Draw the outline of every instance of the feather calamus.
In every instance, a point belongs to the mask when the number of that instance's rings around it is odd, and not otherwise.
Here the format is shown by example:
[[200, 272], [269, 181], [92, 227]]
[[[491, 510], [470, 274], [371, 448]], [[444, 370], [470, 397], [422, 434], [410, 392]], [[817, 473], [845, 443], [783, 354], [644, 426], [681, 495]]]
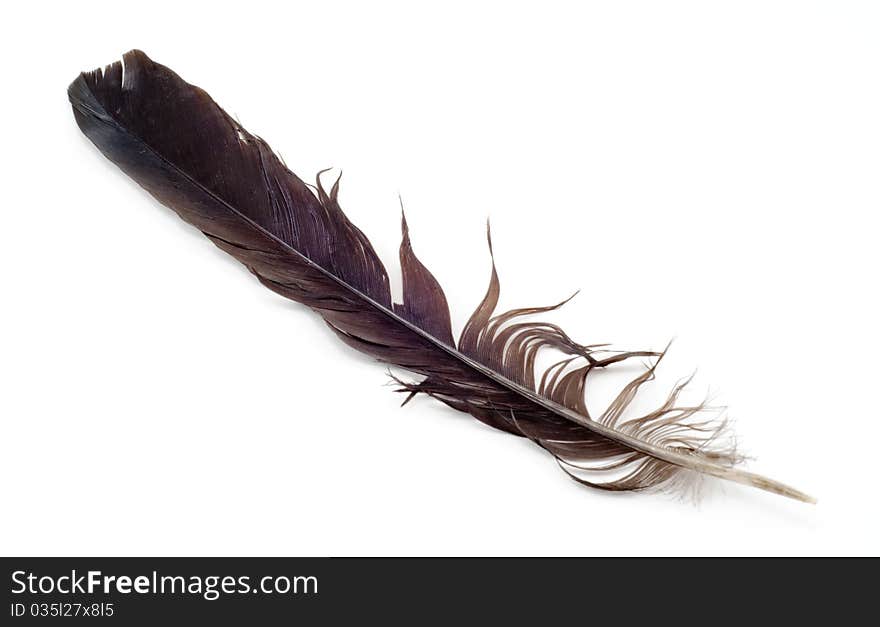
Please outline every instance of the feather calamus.
[[[602, 345], [580, 345], [554, 324], [533, 321], [532, 316], [561, 306], [523, 308], [496, 314], [500, 285], [493, 258], [489, 289], [455, 342], [446, 297], [438, 281], [414, 254], [404, 216], [400, 257], [403, 283], [401, 303], [392, 302], [388, 274], [365, 234], [348, 220], [338, 204], [338, 181], [327, 191], [318, 175], [314, 190], [288, 170], [266, 143], [233, 120], [203, 91], [136, 49], [105, 68], [80, 74], [67, 92], [79, 127], [101, 152], [163, 204], [206, 235], [216, 245], [245, 265], [268, 288], [315, 310], [344, 342], [370, 356], [419, 375], [419, 381], [397, 381], [408, 396], [424, 393], [501, 431], [530, 439], [551, 454], [568, 475], [587, 486], [616, 491], [679, 487], [696, 473], [715, 476], [804, 501], [813, 499], [781, 483], [735, 468], [740, 459], [724, 437], [725, 422], [704, 417], [704, 405], [679, 405], [679, 397], [687, 382], [676, 385], [664, 403], [653, 411], [633, 418], [625, 415], [640, 387], [652, 378], [663, 353], [607, 351]], [[586, 405], [585, 386], [591, 372], [638, 356], [656, 358], [654, 364], [627, 384], [601, 414], [593, 415]], [[547, 348], [563, 353], [562, 360], [538, 373], [535, 356]]]

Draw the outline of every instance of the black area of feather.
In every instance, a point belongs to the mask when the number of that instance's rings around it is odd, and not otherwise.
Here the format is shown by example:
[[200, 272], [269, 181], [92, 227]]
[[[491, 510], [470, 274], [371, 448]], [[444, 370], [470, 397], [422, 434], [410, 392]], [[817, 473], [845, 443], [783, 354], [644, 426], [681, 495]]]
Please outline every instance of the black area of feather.
[[[343, 341], [362, 352], [421, 376], [416, 382], [398, 380], [404, 393], [424, 393], [497, 429], [528, 438], [550, 453], [570, 477], [590, 487], [619, 491], [665, 488], [680, 489], [696, 474], [709, 474], [805, 501], [813, 499], [788, 486], [736, 468], [740, 458], [726, 442], [724, 420], [703, 417], [704, 405], [680, 406], [678, 400], [687, 380], [676, 386], [662, 406], [644, 416], [624, 417], [640, 386], [652, 378], [662, 355], [654, 352], [610, 352], [599, 346], [580, 345], [554, 324], [531, 321], [530, 315], [551, 311], [563, 304], [495, 313], [500, 287], [493, 260], [489, 289], [456, 342], [453, 337], [447, 300], [439, 283], [413, 252], [405, 219], [400, 254], [403, 281], [402, 302], [393, 303], [386, 271], [366, 236], [348, 220], [337, 202], [338, 180], [327, 192], [318, 174], [315, 191], [287, 169], [263, 140], [247, 131], [221, 109], [207, 94], [135, 49], [107, 68], [81, 74], [67, 90], [78, 125], [101, 152], [157, 199], [247, 267], [269, 289], [314, 309]], [[655, 363], [626, 385], [602, 413], [594, 416], [586, 405], [585, 388], [590, 373], [634, 357], [656, 357]], [[545, 348], [562, 352], [563, 360], [537, 374], [536, 355]]]

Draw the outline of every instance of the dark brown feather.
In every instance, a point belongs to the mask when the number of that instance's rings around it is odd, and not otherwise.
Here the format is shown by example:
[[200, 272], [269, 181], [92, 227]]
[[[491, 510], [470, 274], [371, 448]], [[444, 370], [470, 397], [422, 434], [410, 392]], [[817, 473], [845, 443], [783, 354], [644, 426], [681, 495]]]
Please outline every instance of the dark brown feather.
[[[585, 485], [616, 491], [678, 486], [695, 472], [729, 479], [802, 500], [810, 498], [785, 485], [733, 468], [740, 458], [723, 443], [724, 422], [698, 418], [706, 407], [676, 405], [686, 381], [676, 387], [662, 406], [641, 417], [623, 418], [640, 385], [652, 378], [660, 355], [649, 351], [621, 353], [576, 343], [559, 326], [526, 318], [562, 306], [523, 308], [495, 315], [500, 286], [493, 259], [489, 288], [455, 344], [446, 296], [436, 279], [414, 254], [405, 217], [400, 255], [403, 280], [402, 303], [392, 303], [388, 274], [366, 236], [348, 220], [338, 204], [338, 179], [327, 193], [318, 174], [315, 191], [287, 169], [263, 140], [247, 132], [205, 93], [137, 50], [110, 66], [80, 75], [68, 89], [78, 126], [106, 156], [155, 197], [249, 269], [268, 288], [315, 310], [341, 339], [359, 351], [422, 376], [420, 382], [399, 381], [403, 392], [427, 394], [500, 430], [531, 439], [554, 456], [566, 472]], [[605, 412], [592, 417], [585, 401], [586, 379], [594, 371], [636, 356], [659, 357], [653, 365], [624, 387]], [[547, 348], [562, 352], [564, 358], [541, 374], [536, 372], [536, 355]]]

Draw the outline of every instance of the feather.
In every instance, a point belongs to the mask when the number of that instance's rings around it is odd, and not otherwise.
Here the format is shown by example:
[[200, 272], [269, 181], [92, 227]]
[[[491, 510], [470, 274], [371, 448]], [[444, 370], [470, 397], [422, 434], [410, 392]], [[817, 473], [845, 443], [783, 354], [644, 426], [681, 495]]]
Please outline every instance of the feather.
[[[392, 302], [387, 272], [367, 237], [345, 216], [338, 203], [339, 179], [326, 191], [319, 172], [314, 190], [286, 168], [265, 142], [234, 121], [206, 93], [135, 49], [106, 68], [80, 74], [67, 92], [79, 127], [101, 152], [163, 204], [206, 235], [216, 245], [242, 263], [270, 290], [314, 309], [343, 342], [375, 358], [418, 375], [417, 382], [395, 378], [408, 398], [423, 393], [504, 432], [527, 438], [550, 453], [568, 475], [584, 485], [607, 490], [681, 489], [696, 476], [708, 474], [811, 503], [812, 498], [786, 485], [736, 468], [740, 458], [728, 443], [726, 422], [705, 416], [705, 405], [681, 406], [678, 401], [687, 381], [677, 384], [661, 407], [641, 416], [625, 415], [641, 386], [651, 379], [664, 353], [608, 351], [603, 345], [580, 345], [556, 325], [532, 320], [531, 315], [552, 311], [565, 303], [495, 313], [501, 288], [493, 257], [488, 290], [455, 342], [446, 296], [437, 280], [415, 255], [404, 215], [400, 255], [403, 283], [401, 303]], [[593, 415], [585, 400], [585, 387], [590, 373], [636, 357], [656, 358], [653, 364], [627, 384], [601, 414]], [[547, 348], [560, 351], [564, 358], [541, 373], [536, 370], [536, 355]]]

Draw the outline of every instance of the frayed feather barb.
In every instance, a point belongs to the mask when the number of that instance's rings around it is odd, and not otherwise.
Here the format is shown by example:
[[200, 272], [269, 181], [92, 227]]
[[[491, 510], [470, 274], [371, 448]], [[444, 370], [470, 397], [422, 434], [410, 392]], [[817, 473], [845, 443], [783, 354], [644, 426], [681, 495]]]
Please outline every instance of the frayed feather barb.
[[[246, 266], [269, 289], [314, 309], [345, 343], [380, 360], [421, 375], [419, 382], [397, 380], [408, 399], [421, 392], [500, 430], [528, 438], [552, 454], [566, 473], [585, 485], [612, 491], [677, 488], [693, 473], [715, 476], [805, 501], [813, 499], [786, 485], [734, 468], [741, 458], [725, 442], [725, 421], [703, 419], [706, 407], [677, 405], [686, 381], [675, 387], [663, 406], [635, 419], [624, 415], [642, 385], [651, 379], [662, 355], [651, 351], [612, 352], [599, 345], [580, 345], [554, 324], [531, 321], [530, 316], [551, 311], [563, 304], [495, 313], [501, 287], [493, 258], [488, 291], [455, 342], [446, 297], [437, 280], [415, 255], [404, 216], [400, 252], [403, 286], [401, 303], [392, 302], [387, 272], [367, 237], [347, 219], [338, 202], [339, 179], [327, 192], [319, 175], [313, 188], [290, 172], [266, 143], [233, 120], [205, 93], [137, 50], [105, 69], [81, 74], [67, 90], [78, 125], [99, 150], [157, 199]], [[585, 389], [591, 372], [636, 357], [656, 357], [655, 363], [625, 386], [605, 411], [593, 418], [586, 402]], [[536, 356], [547, 348], [562, 352], [564, 358], [541, 373], [536, 371]]]

